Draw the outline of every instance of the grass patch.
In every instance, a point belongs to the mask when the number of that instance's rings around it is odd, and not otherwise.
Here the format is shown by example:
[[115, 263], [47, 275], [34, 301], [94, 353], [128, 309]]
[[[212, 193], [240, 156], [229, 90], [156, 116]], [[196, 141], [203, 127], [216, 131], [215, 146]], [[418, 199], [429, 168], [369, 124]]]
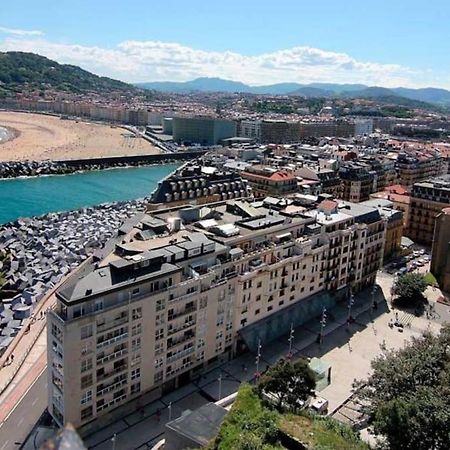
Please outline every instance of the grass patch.
[[237, 398], [225, 419], [216, 438], [208, 448], [220, 450], [242, 450], [247, 449], [276, 450], [283, 449], [278, 442], [278, 436], [279, 414], [264, 407], [260, 399], [253, 391], [252, 387], [247, 384], [243, 384], [239, 390]]
[[428, 273], [424, 275], [424, 279], [427, 284], [433, 286], [438, 284], [436, 279], [434, 275], [430, 272], [428, 272]]
[[368, 450], [369, 448], [367, 444], [359, 439], [359, 437], [352, 431], [350, 427], [344, 425], [331, 418], [315, 415], [305, 412], [299, 415], [289, 414], [283, 415], [280, 422], [280, 429], [291, 436], [297, 439], [311, 449], [330, 450]]
[[350, 428], [330, 418], [304, 412], [299, 415], [288, 413], [282, 414], [269, 408], [263, 403], [250, 385], [244, 383], [239, 390], [237, 398], [225, 419], [215, 440], [210, 443], [207, 450], [279, 450], [284, 449], [280, 442], [280, 435], [284, 433], [296, 439], [306, 445], [309, 450], [368, 450], [369, 448]]

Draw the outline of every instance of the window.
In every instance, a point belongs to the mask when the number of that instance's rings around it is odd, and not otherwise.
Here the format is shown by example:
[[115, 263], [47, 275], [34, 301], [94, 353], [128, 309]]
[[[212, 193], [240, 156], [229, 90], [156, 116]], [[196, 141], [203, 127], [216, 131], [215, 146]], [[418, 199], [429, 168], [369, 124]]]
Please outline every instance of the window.
[[136, 380], [134, 379], [140, 378], [140, 368], [136, 368], [131, 371], [131, 380]]
[[221, 330], [219, 331], [217, 331], [216, 334], [216, 340], [218, 339], [222, 339], [223, 337], [223, 331]]
[[92, 392], [93, 391], [89, 390], [85, 392], [84, 392], [81, 398], [81, 405], [88, 403], [92, 401]]
[[164, 309], [165, 307], [165, 300], [163, 299], [159, 299], [161, 300], [157, 300], [156, 305], [156, 311], [160, 311]]
[[140, 307], [132, 309], [132, 320], [136, 320], [141, 318], [142, 316], [142, 309], [143, 308]]
[[90, 386], [91, 386], [93, 382], [93, 378], [92, 374], [88, 374], [81, 377], [81, 386], [80, 384], [81, 389], [85, 389]]
[[158, 355], [164, 352], [164, 342], [157, 342], [155, 345], [155, 355]]
[[138, 295], [140, 291], [139, 288], [134, 288], [132, 291], [132, 296], [136, 296]]
[[138, 382], [131, 385], [131, 392], [130, 390], [131, 395], [135, 394], [140, 392], [140, 382]]
[[82, 316], [85, 314], [84, 305], [78, 305], [80, 306], [75, 306], [73, 309], [73, 318], [77, 318]]
[[83, 421], [89, 419], [93, 414], [93, 409], [92, 405], [88, 407], [81, 410], [81, 420]]
[[93, 326], [91, 325], [88, 325], [81, 327], [81, 339], [85, 339], [91, 337], [93, 334]]
[[261, 296], [259, 293], [256, 297], [256, 302], [257, 302], [261, 300]]
[[137, 338], [132, 340], [132, 345], [131, 343], [132, 351], [136, 351], [140, 349], [141, 347], [141, 338], [139, 337]]
[[203, 297], [200, 299], [199, 308], [201, 309], [206, 308], [207, 304], [207, 297]]
[[135, 335], [141, 334], [142, 330], [142, 325], [143, 324], [139, 323], [132, 326], [132, 336], [137, 336]]
[[53, 323], [52, 322], [51, 333], [52, 335], [61, 342], [62, 342], [63, 338], [63, 335], [62, 330]]
[[163, 380], [163, 371], [158, 371], [160, 372], [156, 372], [154, 376], [154, 383], [157, 383]]
[[163, 358], [156, 358], [154, 362], [155, 368], [159, 368], [163, 366], [163, 362], [164, 362]]
[[138, 353], [133, 353], [131, 357], [131, 360], [130, 364], [131, 366], [135, 366], [136, 364], [140, 363], [141, 359], [140, 354]]
[[162, 328], [155, 331], [155, 340], [157, 341], [164, 338], [164, 329]]
[[81, 353], [81, 356], [84, 356], [92, 352], [92, 342], [89, 342], [82, 345], [80, 353]]
[[273, 307], [272, 305], [268, 307], [267, 310], [268, 312], [272, 311]]
[[104, 306], [103, 299], [97, 299], [99, 300], [95, 300], [94, 309], [95, 313], [96, 312], [100, 311], [104, 309]]
[[84, 372], [92, 369], [92, 358], [88, 358], [86, 359], [81, 361], [81, 370], [82, 374]]
[[262, 281], [258, 281], [257, 284], [257, 288], [261, 288], [262, 286]]
[[256, 309], [255, 311], [255, 315], [258, 315], [260, 313], [260, 309]]

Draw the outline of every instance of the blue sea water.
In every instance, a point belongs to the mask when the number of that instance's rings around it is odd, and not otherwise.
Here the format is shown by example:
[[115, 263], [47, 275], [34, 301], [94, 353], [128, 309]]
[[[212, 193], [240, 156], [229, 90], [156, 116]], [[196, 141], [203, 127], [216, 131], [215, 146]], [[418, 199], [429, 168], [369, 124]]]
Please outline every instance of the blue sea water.
[[0, 180], [0, 224], [15, 220], [20, 217], [28, 217], [40, 215], [50, 212], [66, 211], [107, 202], [128, 200], [140, 198], [147, 196], [156, 188], [158, 182], [179, 166], [179, 164], [167, 164], [141, 167], [122, 168], [94, 171], [57, 176], [45, 176], [29, 178], [20, 178]]

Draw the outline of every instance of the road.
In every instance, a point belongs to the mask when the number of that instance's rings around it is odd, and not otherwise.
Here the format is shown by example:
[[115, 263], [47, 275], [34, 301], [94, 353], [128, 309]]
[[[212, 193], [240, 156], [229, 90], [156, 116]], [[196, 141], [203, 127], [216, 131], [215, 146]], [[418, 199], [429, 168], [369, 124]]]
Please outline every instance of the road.
[[0, 450], [17, 450], [27, 437], [47, 406], [47, 375], [45, 369], [36, 379], [30, 388], [26, 393], [19, 401], [17, 405], [13, 411], [0, 427]]

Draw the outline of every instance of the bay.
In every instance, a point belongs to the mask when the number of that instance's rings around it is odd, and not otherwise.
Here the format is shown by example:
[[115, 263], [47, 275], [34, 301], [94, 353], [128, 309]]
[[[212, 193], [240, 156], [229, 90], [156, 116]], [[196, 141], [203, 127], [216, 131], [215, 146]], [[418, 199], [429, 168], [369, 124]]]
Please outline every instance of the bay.
[[68, 175], [46, 176], [0, 180], [0, 224], [15, 220], [21, 217], [31, 217], [53, 212], [66, 211], [108, 202], [130, 200], [148, 196], [156, 187], [159, 181], [177, 168], [180, 164], [166, 164], [141, 167], [119, 168], [78, 173]]

